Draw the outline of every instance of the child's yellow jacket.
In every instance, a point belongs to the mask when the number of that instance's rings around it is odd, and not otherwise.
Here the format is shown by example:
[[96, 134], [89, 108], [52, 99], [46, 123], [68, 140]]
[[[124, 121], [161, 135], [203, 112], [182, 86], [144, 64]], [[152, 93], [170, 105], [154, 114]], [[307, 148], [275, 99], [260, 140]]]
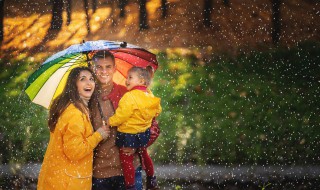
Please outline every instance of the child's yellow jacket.
[[146, 92], [139, 90], [131, 90], [125, 94], [121, 99], [114, 115], [108, 119], [111, 126], [118, 127], [118, 131], [124, 133], [135, 134], [145, 132], [151, 125], [152, 119], [157, 116], [161, 111], [160, 98], [154, 96], [150, 90]]
[[61, 115], [53, 133], [50, 133], [50, 139], [39, 176], [37, 190], [90, 190], [92, 185], [93, 150], [98, 144], [102, 140], [102, 136], [98, 132], [94, 132], [92, 126], [88, 117], [79, 110], [71, 103]]

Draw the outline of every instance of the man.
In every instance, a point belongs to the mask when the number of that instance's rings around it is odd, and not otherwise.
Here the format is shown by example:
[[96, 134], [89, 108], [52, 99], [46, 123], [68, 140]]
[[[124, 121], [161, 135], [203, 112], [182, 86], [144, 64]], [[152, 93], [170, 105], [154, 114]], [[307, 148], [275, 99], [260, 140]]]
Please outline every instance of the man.
[[[126, 87], [114, 83], [113, 76], [116, 70], [115, 60], [113, 54], [108, 51], [99, 51], [92, 57], [93, 65], [93, 69], [96, 75], [98, 83], [98, 89], [100, 110], [98, 106], [93, 114], [93, 119], [94, 117], [93, 125], [95, 129], [102, 125], [102, 117], [105, 121], [114, 114], [114, 112], [118, 106], [119, 101], [126, 91], [127, 93]], [[111, 131], [110, 138], [98, 145], [95, 151], [93, 166], [93, 183], [92, 190], [99, 190], [106, 189], [111, 190], [120, 190], [125, 189], [124, 177], [123, 177], [119, 155], [119, 149], [115, 144], [116, 132], [116, 128], [112, 126]], [[137, 169], [135, 177], [136, 187], [137, 190], [142, 190], [142, 184], [141, 169], [138, 155], [136, 155], [134, 164]], [[127, 154], [135, 154], [128, 149]]]

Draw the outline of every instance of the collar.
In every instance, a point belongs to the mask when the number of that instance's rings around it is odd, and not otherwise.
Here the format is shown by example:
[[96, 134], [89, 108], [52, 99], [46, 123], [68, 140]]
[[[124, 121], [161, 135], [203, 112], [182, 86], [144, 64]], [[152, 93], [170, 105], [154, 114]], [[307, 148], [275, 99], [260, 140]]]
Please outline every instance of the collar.
[[147, 91], [147, 87], [145, 86], [137, 86], [133, 87], [130, 91], [135, 90], [140, 90], [146, 92]]
[[113, 82], [113, 85], [111, 91], [110, 90], [109, 94], [105, 95], [102, 95], [101, 97], [103, 101], [105, 101], [109, 99], [110, 97], [110, 95], [111, 97], [114, 92], [114, 89], [117, 84]]

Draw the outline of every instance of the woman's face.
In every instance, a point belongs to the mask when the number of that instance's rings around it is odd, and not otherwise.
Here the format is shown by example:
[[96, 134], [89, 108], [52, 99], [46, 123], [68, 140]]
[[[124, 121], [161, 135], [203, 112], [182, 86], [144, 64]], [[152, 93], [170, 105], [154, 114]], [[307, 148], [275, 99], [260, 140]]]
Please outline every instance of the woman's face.
[[95, 85], [94, 79], [92, 75], [89, 71], [85, 70], [84, 70], [80, 72], [76, 85], [79, 93], [80, 98], [85, 99], [90, 99], [94, 91]]

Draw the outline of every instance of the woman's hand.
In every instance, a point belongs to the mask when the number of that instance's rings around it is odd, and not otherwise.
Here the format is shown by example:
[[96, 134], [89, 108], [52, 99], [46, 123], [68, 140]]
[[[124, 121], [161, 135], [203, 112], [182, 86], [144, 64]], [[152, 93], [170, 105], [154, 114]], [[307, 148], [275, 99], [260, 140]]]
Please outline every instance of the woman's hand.
[[101, 127], [96, 131], [100, 133], [104, 140], [106, 140], [109, 136], [110, 138], [110, 132], [111, 134], [110, 127], [110, 126], [105, 125], [101, 125], [103, 126]]

